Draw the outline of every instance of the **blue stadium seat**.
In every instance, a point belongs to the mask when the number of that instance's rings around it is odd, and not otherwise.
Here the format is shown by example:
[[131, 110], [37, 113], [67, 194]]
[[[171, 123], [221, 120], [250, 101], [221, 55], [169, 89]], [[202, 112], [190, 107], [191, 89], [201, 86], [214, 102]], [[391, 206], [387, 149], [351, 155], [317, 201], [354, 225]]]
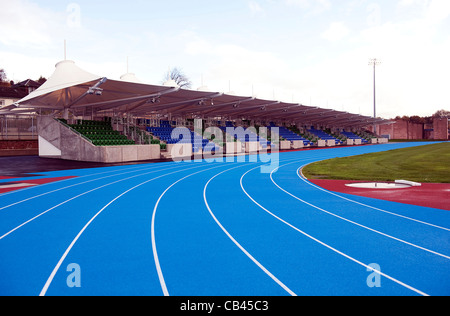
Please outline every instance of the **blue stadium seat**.
[[279, 136], [289, 141], [303, 141], [305, 147], [313, 143], [312, 142], [293, 132], [284, 127], [280, 127], [271, 122], [268, 128], [270, 129], [278, 127], [279, 131]]
[[341, 134], [350, 139], [356, 140], [354, 139], [359, 139], [363, 142], [361, 143], [367, 143], [369, 142], [365, 139], [364, 139], [357, 135], [351, 132], [348, 132], [345, 131], [341, 132]]
[[308, 129], [308, 132], [318, 137], [323, 140], [334, 140], [336, 144], [341, 144], [344, 142], [336, 138], [321, 130], [318, 130], [312, 127], [311, 129]]
[[183, 134], [181, 134], [174, 138], [172, 134], [175, 129], [171, 126], [169, 121], [162, 121], [159, 127], [146, 127], [147, 131], [151, 133], [162, 141], [168, 144], [175, 144], [179, 143], [184, 144], [192, 143], [193, 152], [196, 153], [201, 149], [208, 152], [211, 151], [219, 151], [220, 148], [211, 142], [207, 139], [203, 139], [201, 136], [194, 132], [190, 131], [190, 137], [185, 138]]

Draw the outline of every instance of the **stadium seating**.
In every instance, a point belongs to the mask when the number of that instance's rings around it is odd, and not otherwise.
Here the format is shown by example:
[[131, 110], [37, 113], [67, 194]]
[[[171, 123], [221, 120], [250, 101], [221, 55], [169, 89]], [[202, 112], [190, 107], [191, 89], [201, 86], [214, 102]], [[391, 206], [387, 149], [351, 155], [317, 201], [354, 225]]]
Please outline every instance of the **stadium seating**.
[[113, 130], [110, 122], [106, 121], [79, 120], [76, 124], [67, 124], [68, 126], [84, 136], [86, 138], [90, 140], [96, 146], [108, 146], [129, 145], [133, 145], [136, 143], [132, 140], [128, 140], [126, 136], [117, 131]]
[[146, 130], [154, 135], [167, 144], [177, 144], [190, 143], [192, 144], [193, 152], [196, 153], [201, 149], [204, 151], [213, 151], [211, 152], [219, 151], [219, 147], [214, 144], [207, 139], [202, 138], [202, 137], [193, 131], [189, 131], [190, 134], [189, 137], [184, 137], [183, 133], [180, 133], [177, 138], [172, 136], [177, 134], [177, 132], [173, 133], [175, 129], [171, 126], [169, 121], [162, 121], [159, 127], [147, 127]]
[[[250, 142], [259, 142], [259, 143], [263, 149], [267, 148], [270, 144], [271, 146], [271, 142], [255, 133], [249, 129], [244, 129], [245, 133], [236, 133], [233, 135], [234, 139], [243, 143]], [[220, 129], [225, 133], [227, 132], [227, 128], [231, 128], [229, 127], [235, 128], [234, 124], [231, 122], [227, 121], [226, 123], [226, 127], [221, 126]]]
[[341, 134], [348, 138], [353, 140], [358, 139], [360, 139], [362, 143], [368, 143], [368, 140], [364, 139], [357, 135], [352, 132], [348, 132], [345, 131], [341, 132]]
[[306, 131], [318, 137], [323, 140], [334, 140], [336, 145], [344, 143], [343, 142], [343, 141], [336, 138], [321, 130], [318, 130], [312, 127]]
[[275, 124], [271, 122], [268, 128], [273, 129], [271, 128], [278, 127], [279, 131], [279, 136], [289, 141], [296, 141], [298, 140], [303, 141], [304, 145], [305, 146], [312, 145], [312, 142], [311, 142], [303, 137], [284, 127], [280, 127]]

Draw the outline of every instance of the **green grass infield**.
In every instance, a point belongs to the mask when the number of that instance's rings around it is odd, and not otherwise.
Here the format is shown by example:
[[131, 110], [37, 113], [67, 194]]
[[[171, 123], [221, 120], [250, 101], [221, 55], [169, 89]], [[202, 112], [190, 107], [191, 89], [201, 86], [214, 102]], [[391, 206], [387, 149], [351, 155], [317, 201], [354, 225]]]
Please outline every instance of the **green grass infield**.
[[387, 152], [374, 153], [351, 157], [331, 159], [309, 165], [303, 169], [303, 175], [309, 179], [328, 179], [351, 180], [386, 181], [392, 181], [401, 179], [425, 183], [450, 183], [450, 143], [439, 143], [430, 145], [387, 151]]

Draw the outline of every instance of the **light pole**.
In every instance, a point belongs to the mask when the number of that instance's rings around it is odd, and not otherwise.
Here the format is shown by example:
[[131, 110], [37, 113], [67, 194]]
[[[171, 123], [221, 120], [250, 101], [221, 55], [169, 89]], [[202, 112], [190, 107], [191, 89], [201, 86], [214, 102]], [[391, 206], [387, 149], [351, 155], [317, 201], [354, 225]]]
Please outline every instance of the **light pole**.
[[[373, 66], [373, 88], [374, 106], [374, 119], [376, 119], [376, 66], [380, 64], [382, 62], [375, 58], [373, 58], [369, 60], [369, 66]], [[374, 123], [374, 134], [376, 134], [376, 126]]]

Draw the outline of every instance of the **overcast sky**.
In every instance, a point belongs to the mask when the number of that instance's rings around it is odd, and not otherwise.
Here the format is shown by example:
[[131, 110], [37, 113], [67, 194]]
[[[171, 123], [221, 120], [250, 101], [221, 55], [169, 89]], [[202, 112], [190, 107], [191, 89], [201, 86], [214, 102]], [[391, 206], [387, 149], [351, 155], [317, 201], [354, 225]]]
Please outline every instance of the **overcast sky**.
[[377, 58], [382, 62], [377, 68], [377, 110], [379, 117], [390, 118], [399, 115], [430, 115], [441, 109], [450, 110], [450, 0], [229, 0], [225, 1], [207, 0], [122, 1], [0, 0], [0, 68], [4, 68], [10, 80], [38, 79], [40, 75], [47, 77], [51, 75], [57, 62], [64, 59], [64, 39], [67, 39], [67, 58], [75, 61], [78, 66], [92, 73], [116, 80], [127, 71], [127, 56], [129, 60], [129, 70], [145, 83], [160, 84], [169, 67], [180, 67], [193, 82], [193, 89], [206, 85], [208, 90], [282, 101], [299, 103], [373, 116], [373, 69], [368, 64], [370, 58]]

